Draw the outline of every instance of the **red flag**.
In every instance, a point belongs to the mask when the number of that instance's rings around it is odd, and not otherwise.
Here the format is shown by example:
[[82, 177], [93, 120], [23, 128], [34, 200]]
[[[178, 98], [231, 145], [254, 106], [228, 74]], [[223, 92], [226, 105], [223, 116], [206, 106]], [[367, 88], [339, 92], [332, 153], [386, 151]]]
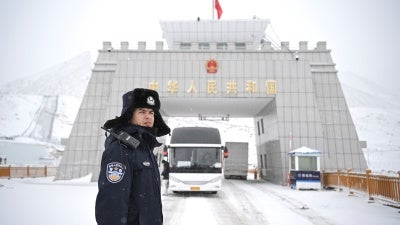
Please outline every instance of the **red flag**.
[[215, 8], [217, 11], [218, 18], [219, 20], [221, 16], [223, 12], [223, 11], [220, 5], [218, 0], [215, 0]]

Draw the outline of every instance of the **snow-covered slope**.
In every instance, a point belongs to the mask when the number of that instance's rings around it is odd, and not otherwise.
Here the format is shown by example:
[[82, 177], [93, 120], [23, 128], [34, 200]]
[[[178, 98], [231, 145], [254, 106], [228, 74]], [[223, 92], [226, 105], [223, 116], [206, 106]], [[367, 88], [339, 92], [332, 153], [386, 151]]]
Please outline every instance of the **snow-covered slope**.
[[367, 141], [367, 147], [364, 151], [365, 158], [370, 169], [374, 171], [378, 171], [382, 170], [395, 172], [400, 171], [400, 100], [399, 93], [393, 93], [383, 87], [351, 72], [340, 72], [339, 77], [346, 100], [348, 105], [360, 140]]
[[400, 93], [394, 93], [390, 90], [386, 89], [379, 84], [372, 82], [367, 79], [348, 71], [339, 72], [339, 79], [341, 83], [346, 99], [347, 103], [350, 108], [359, 107], [369, 108], [392, 109], [400, 109]]
[[54, 66], [40, 73], [26, 78], [15, 80], [0, 87], [0, 127], [0, 138], [22, 142], [33, 142], [38, 141], [42, 143], [48, 142], [59, 147], [62, 138], [68, 138], [71, 129], [91, 74], [91, 68], [92, 64], [90, 52], [86, 52], [69, 60]]
[[84, 52], [76, 57], [47, 69], [37, 74], [10, 82], [0, 87], [0, 95], [9, 95], [18, 94], [22, 95], [57, 96], [72, 96], [82, 98], [84, 94], [91, 73], [92, 61], [90, 52]]
[[[78, 56], [31, 77], [15, 81], [0, 87], [0, 140], [11, 142], [22, 142], [33, 141], [48, 142], [62, 150], [61, 138], [68, 138], [70, 132], [91, 74], [92, 61], [89, 53], [84, 53]], [[393, 93], [366, 79], [350, 72], [340, 72], [339, 76], [360, 140], [366, 140], [368, 147], [365, 151], [365, 155], [370, 168], [374, 170], [400, 170], [400, 104], [398, 93]], [[249, 141], [250, 152], [255, 152], [254, 127], [253, 120], [249, 118], [235, 119], [228, 121], [200, 121], [196, 118], [170, 118], [170, 127], [199, 125], [218, 126], [225, 141]], [[54, 117], [53, 123], [49, 123], [45, 117], [49, 110]], [[57, 105], [54, 109], [52, 99], [57, 96]], [[250, 157], [250, 162], [256, 162], [255, 153]], [[49, 138], [49, 128], [52, 132]]]

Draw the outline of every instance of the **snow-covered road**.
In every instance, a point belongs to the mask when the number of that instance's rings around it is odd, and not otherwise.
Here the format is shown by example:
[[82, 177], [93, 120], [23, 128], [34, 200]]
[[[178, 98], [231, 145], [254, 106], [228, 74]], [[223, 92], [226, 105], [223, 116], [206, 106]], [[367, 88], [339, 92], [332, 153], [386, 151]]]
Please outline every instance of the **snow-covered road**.
[[284, 225], [313, 225], [356, 224], [397, 224], [400, 220], [400, 215], [396, 209], [387, 207], [379, 203], [368, 203], [366, 196], [349, 196], [343, 192], [320, 190], [322, 191], [304, 191], [292, 190], [288, 188], [262, 181], [223, 180], [223, 189], [215, 195], [204, 193], [191, 193], [177, 194], [171, 193], [167, 196], [163, 197], [165, 225], [198, 224], [216, 225], [220, 224], [239, 225], [246, 225], [250, 224], [257, 225], [275, 224]]
[[251, 224], [255, 225], [278, 224], [308, 224], [335, 224], [320, 216], [314, 211], [308, 208], [306, 203], [281, 195], [268, 186], [265, 182], [258, 181], [224, 180], [223, 185], [223, 189], [216, 195], [204, 193], [171, 194], [164, 198], [164, 203], [165, 225], [201, 224], [214, 225], [222, 224], [239, 225], [246, 225]]
[[[311, 225], [354, 225], [375, 225], [379, 224], [396, 225], [400, 223], [400, 216], [399, 209], [386, 206], [381, 202], [368, 203], [368, 197], [360, 194], [349, 196], [346, 191], [304, 191], [292, 190], [285, 186], [276, 185], [264, 181], [246, 180], [223, 180], [223, 189], [216, 194], [191, 193], [181, 194], [171, 193], [167, 196], [162, 196], [164, 217], [164, 225], [263, 225]], [[36, 225], [95, 225], [94, 210], [97, 187], [97, 183], [90, 183], [90, 176], [69, 181], [53, 181], [54, 177], [40, 178], [10, 179], [0, 179], [0, 225], [19, 225], [23, 224]]]

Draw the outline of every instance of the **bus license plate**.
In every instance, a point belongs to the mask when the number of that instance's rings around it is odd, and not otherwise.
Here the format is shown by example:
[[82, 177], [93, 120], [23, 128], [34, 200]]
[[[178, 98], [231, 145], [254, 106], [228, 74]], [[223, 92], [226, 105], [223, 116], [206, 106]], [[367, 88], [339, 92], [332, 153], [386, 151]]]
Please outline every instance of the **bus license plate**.
[[198, 186], [191, 186], [190, 190], [191, 188], [191, 191], [200, 191], [200, 187]]

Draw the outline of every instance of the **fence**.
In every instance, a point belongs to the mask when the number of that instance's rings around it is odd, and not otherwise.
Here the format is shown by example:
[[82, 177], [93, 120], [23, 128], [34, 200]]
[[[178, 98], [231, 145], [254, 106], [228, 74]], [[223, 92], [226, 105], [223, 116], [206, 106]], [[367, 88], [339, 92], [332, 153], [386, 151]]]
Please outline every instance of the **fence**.
[[30, 166], [1, 166], [0, 169], [0, 178], [15, 178], [36, 177], [56, 176], [57, 167], [53, 167], [41, 166], [43, 167], [37, 166], [36, 167]]
[[[366, 192], [371, 200], [375, 197], [393, 201], [400, 204], [400, 171], [397, 176], [393, 176], [374, 174], [369, 169], [364, 173], [360, 173], [349, 170], [344, 172], [339, 170], [335, 172], [330, 172], [322, 171], [321, 178], [322, 185], [325, 187], [335, 187], [340, 189], [347, 188], [350, 193], [354, 191]], [[57, 167], [51, 167], [45, 166], [39, 167], [27, 166], [21, 167], [15, 166], [0, 166], [0, 178], [13, 178], [36, 177], [56, 176]]]
[[363, 173], [352, 172], [350, 169], [344, 172], [339, 170], [336, 172], [322, 172], [322, 185], [325, 187], [336, 187], [340, 189], [347, 188], [351, 194], [354, 191], [361, 191], [367, 193], [371, 201], [375, 197], [400, 203], [400, 172], [395, 176], [372, 174], [371, 170], [367, 170]]

